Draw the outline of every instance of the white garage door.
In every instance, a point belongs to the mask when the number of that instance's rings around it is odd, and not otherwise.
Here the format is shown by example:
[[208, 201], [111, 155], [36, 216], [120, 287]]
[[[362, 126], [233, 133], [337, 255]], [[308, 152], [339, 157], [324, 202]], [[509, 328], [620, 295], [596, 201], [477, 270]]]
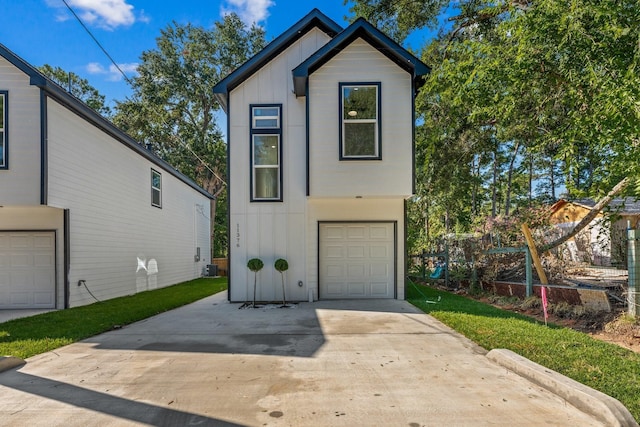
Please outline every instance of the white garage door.
[[55, 308], [55, 232], [4, 232], [0, 231], [0, 309], [51, 308]]
[[384, 223], [321, 223], [319, 231], [319, 245], [320, 249], [319, 264], [319, 298], [324, 299], [377, 298], [395, 298], [394, 263], [395, 256], [394, 233], [394, 223]]

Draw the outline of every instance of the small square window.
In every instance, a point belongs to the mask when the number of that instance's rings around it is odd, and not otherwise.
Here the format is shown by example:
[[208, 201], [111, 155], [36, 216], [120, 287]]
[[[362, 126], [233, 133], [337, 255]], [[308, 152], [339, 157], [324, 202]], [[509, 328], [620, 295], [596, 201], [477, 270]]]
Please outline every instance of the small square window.
[[359, 159], [381, 159], [380, 130], [380, 83], [372, 83], [354, 84], [340, 83], [340, 94], [341, 123], [340, 132], [340, 160]]
[[151, 202], [152, 206], [157, 207], [162, 207], [162, 178], [161, 174], [157, 171], [151, 168]]
[[255, 129], [276, 129], [280, 127], [279, 120], [279, 107], [252, 107], [252, 121], [253, 119], [252, 127]]

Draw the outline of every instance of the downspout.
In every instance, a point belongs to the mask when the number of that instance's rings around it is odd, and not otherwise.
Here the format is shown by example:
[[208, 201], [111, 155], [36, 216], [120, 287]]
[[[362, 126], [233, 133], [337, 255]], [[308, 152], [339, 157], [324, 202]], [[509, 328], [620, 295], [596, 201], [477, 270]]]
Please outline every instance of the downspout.
[[231, 189], [230, 170], [230, 132], [231, 128], [230, 123], [230, 94], [227, 90], [226, 94], [227, 98], [226, 106], [227, 104], [227, 163], [226, 167], [227, 177], [227, 214], [226, 212], [227, 220], [227, 242], [228, 246], [227, 251], [227, 297], [228, 301], [231, 301], [232, 268], [231, 255], [232, 254], [231, 247], [231, 220], [230, 222], [231, 214], [231, 199], [232, 195], [230, 189]]
[[63, 267], [64, 299], [64, 307], [65, 309], [69, 308], [70, 300], [69, 272], [70, 270], [70, 213], [69, 209], [65, 209], [63, 216], [63, 234], [64, 248]]
[[48, 205], [48, 137], [47, 114], [47, 101], [45, 93], [43, 89], [40, 89], [40, 146], [41, 165], [40, 168], [40, 204], [44, 206]]
[[406, 300], [407, 296], [408, 272], [408, 263], [407, 261], [409, 257], [408, 252], [409, 249], [407, 244], [408, 234], [407, 230], [408, 228], [408, 201], [406, 198], [404, 201], [404, 209], [403, 232], [404, 245], [403, 258], [402, 263], [403, 261], [404, 282], [404, 291], [403, 300]]

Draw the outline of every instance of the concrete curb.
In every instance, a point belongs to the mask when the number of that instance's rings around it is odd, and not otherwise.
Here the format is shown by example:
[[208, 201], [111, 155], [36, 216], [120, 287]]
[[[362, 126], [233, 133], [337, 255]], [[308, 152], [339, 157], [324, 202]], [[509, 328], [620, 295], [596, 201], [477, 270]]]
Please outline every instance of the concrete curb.
[[609, 426], [631, 427], [639, 425], [625, 406], [618, 400], [558, 373], [533, 362], [507, 349], [495, 349], [488, 352], [486, 357], [500, 365], [526, 378], [534, 383], [547, 389], [564, 399], [578, 409], [590, 415]]
[[19, 366], [26, 364], [26, 362], [22, 359], [16, 357], [10, 356], [0, 356], [0, 373], [2, 372], [13, 368]]

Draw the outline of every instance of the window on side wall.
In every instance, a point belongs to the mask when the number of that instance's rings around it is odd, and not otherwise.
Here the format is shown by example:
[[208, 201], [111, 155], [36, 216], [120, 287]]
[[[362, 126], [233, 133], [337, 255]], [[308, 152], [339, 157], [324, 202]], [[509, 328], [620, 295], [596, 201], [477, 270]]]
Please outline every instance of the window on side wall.
[[380, 119], [380, 82], [375, 83], [340, 83], [340, 160], [381, 160]]
[[151, 168], [151, 202], [152, 206], [160, 208], [162, 207], [162, 178], [161, 173]]
[[251, 202], [266, 201], [282, 201], [282, 166], [281, 162], [282, 144], [282, 106], [278, 104], [271, 104], [267, 105], [250, 105], [250, 121], [251, 127], [250, 131], [251, 147]]
[[8, 169], [8, 159], [7, 155], [8, 151], [8, 134], [7, 130], [8, 120], [8, 91], [0, 91], [0, 169]]

